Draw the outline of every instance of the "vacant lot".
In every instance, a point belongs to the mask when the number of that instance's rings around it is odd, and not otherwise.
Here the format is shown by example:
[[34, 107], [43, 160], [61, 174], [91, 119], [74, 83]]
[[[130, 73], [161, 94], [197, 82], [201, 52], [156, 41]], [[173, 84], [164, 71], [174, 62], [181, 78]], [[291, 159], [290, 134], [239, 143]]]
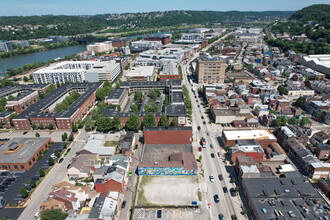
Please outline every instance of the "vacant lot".
[[137, 204], [138, 206], [143, 205], [151, 206], [158, 205], [160, 206], [165, 205], [190, 205], [192, 201], [198, 201], [198, 186], [196, 176], [163, 176], [159, 177], [143, 176], [142, 179], [139, 190], [138, 202]]
[[145, 146], [144, 152], [143, 161], [169, 161], [169, 159], [170, 155], [174, 153], [185, 152], [192, 152], [192, 145], [190, 144], [164, 144], [158, 144], [160, 145], [154, 144], [149, 144]]

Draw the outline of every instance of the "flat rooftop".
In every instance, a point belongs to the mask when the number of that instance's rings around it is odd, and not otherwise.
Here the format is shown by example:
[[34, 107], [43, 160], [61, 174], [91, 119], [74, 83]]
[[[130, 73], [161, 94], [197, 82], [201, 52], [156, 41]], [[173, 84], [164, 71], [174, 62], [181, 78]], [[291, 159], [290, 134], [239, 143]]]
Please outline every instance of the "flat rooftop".
[[107, 99], [119, 99], [121, 96], [125, 91], [125, 89], [121, 88], [115, 88], [111, 94]]
[[[28, 137], [30, 138], [14, 138], [12, 139], [8, 142], [0, 147], [0, 163], [24, 163], [28, 162], [38, 149], [50, 139], [48, 138], [40, 138], [42, 137], [36, 138], [31, 137], [33, 138]], [[12, 151], [17, 151], [9, 153], [7, 150], [12, 149]]]
[[149, 77], [153, 76], [155, 68], [155, 66], [142, 66], [140, 67], [135, 67], [130, 70], [131, 71], [126, 74], [127, 77]]
[[188, 126], [190, 127], [186, 126], [188, 127], [179, 127], [170, 126], [166, 127], [146, 127], [145, 126], [144, 131], [167, 131], [165, 130], [170, 131], [177, 131], [188, 130], [192, 130], [192, 127]]
[[232, 131], [223, 131], [223, 133], [227, 140], [232, 140], [249, 139], [255, 139], [260, 140], [265, 139], [276, 140], [276, 137], [268, 130], [236, 130]]

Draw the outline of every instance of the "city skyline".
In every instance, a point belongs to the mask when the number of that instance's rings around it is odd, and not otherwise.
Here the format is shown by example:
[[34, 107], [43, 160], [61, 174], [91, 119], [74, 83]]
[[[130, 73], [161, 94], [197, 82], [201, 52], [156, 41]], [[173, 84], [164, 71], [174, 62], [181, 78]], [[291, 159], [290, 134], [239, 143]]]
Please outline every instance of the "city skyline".
[[307, 6], [314, 4], [326, 4], [329, 2], [325, 0], [317, 0], [313, 1], [305, 0], [295, 0], [287, 1], [283, 0], [266, 2], [259, 0], [251, 0], [248, 5], [244, 0], [240, 0], [220, 2], [215, 0], [170, 0], [166, 2], [166, 5], [158, 1], [142, 0], [137, 0], [107, 1], [103, 0], [91, 1], [81, 0], [83, 1], [70, 1], [58, 0], [55, 5], [53, 2], [45, 2], [41, 0], [32, 0], [28, 2], [21, 0], [14, 1], [4, 0], [0, 9], [0, 14], [3, 16], [19, 16], [42, 15], [52, 14], [57, 15], [90, 15], [112, 13], [132, 13], [158, 11], [183, 10], [201, 10], [224, 11], [295, 11]]

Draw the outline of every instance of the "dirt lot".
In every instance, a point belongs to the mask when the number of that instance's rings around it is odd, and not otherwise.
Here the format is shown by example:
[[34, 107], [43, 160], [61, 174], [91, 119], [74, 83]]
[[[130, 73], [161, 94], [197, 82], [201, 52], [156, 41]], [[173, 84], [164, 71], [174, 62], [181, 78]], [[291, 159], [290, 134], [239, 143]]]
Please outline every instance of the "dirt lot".
[[152, 144], [154, 145], [146, 145], [145, 148], [144, 152], [143, 161], [169, 161], [169, 156], [174, 153], [185, 152], [192, 152], [192, 146], [188, 144], [172, 145], [158, 145]]
[[190, 205], [192, 201], [198, 201], [198, 196], [197, 194], [198, 190], [198, 186], [196, 176], [164, 176], [158, 177], [144, 176], [141, 181], [137, 205], [147, 205], [151, 206], [156, 205]]

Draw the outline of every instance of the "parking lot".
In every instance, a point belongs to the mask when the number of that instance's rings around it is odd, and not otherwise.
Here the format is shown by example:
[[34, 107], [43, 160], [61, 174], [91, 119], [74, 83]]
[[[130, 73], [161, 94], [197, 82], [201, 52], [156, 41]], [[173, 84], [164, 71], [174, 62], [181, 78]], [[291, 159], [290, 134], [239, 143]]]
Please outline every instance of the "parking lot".
[[148, 220], [152, 220], [157, 219], [157, 213], [159, 213], [159, 211], [157, 210], [161, 210], [161, 219], [168, 220], [173, 220], [171, 219], [180, 220], [189, 220], [194, 219], [194, 209], [171, 209], [165, 208], [167, 209], [162, 208], [158, 209], [154, 209], [155, 208], [150, 209], [140, 208], [136, 208], [134, 211], [134, 215], [133, 219], [139, 220], [138, 219]]
[[[4, 202], [5, 206], [10, 203], [17, 203], [23, 200], [22, 196], [20, 194], [20, 190], [23, 186], [29, 189], [30, 179], [34, 179], [36, 183], [40, 177], [39, 172], [40, 168], [45, 170], [50, 167], [45, 163], [48, 161], [48, 157], [57, 150], [62, 151], [63, 147], [62, 143], [54, 143], [44, 156], [32, 166], [30, 170], [26, 171], [13, 171], [9, 172], [5, 171], [0, 173], [0, 179], [1, 183], [0, 190], [1, 188], [0, 196], [4, 197]], [[2, 209], [0, 213], [0, 217], [13, 219], [17, 219], [23, 209], [18, 209], [15, 213], [12, 208], [5, 208], [7, 209]]]
[[40, 135], [40, 137], [51, 137], [52, 141], [56, 142], [60, 142], [62, 141], [61, 137], [64, 132], [65, 132], [69, 135], [71, 132], [71, 130], [39, 130], [21, 131], [15, 131], [15, 130], [11, 132], [4, 132], [0, 133], [0, 139], [12, 138], [17, 137], [36, 137], [35, 135], [37, 131]]

